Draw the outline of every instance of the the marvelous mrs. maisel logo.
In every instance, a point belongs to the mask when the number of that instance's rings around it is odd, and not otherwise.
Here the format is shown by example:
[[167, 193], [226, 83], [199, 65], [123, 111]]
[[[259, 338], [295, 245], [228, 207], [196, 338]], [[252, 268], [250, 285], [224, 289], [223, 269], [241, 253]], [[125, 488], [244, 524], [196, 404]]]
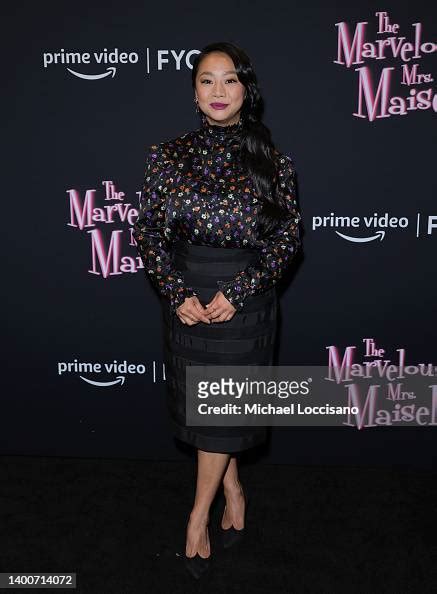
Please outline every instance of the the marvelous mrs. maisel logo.
[[402, 424], [437, 426], [437, 365], [432, 362], [407, 363], [406, 348], [396, 348], [397, 361], [388, 358], [386, 349], [377, 344], [375, 338], [363, 338], [364, 352], [361, 362], [355, 360], [357, 346], [349, 346], [344, 349], [342, 357], [338, 347], [334, 345], [327, 346], [328, 356], [328, 373], [324, 379], [345, 389], [344, 397], [349, 407], [354, 407], [358, 410], [353, 415], [348, 411], [344, 425], [355, 426], [360, 429], [366, 427], [391, 426]]
[[326, 347], [328, 354], [328, 365], [266, 366], [229, 365], [194, 365], [187, 367], [186, 405], [187, 423], [191, 425], [238, 426], [242, 425], [265, 426], [346, 426], [357, 428], [411, 426], [437, 427], [437, 365], [431, 362], [408, 363], [405, 348], [396, 349], [396, 359], [389, 357], [386, 350], [372, 338], [363, 338], [364, 350], [361, 356], [357, 346], [352, 345], [342, 348], [332, 345]]
[[[369, 29], [374, 32], [375, 26], [369, 27], [369, 22], [364, 21], [351, 25], [345, 22], [336, 23], [337, 31], [337, 57], [334, 63], [349, 68], [354, 67], [357, 77], [356, 111], [352, 115], [372, 121], [381, 118], [388, 118], [395, 115], [406, 115], [414, 111], [432, 110], [437, 112], [437, 97], [432, 84], [434, 79], [431, 73], [423, 69], [420, 63], [425, 57], [436, 52], [437, 44], [423, 39], [423, 27], [421, 22], [412, 23], [409, 31], [404, 34], [399, 24], [392, 21], [388, 12], [376, 12], [376, 38], [369, 42]], [[397, 66], [387, 65], [377, 71], [377, 80], [373, 80], [371, 69], [367, 63], [371, 61], [375, 64], [394, 61]], [[393, 90], [396, 82], [406, 89], [406, 93], [398, 94]]]
[[[135, 256], [123, 254], [124, 245], [136, 247], [136, 242], [133, 236], [133, 226], [138, 216], [138, 209], [130, 202], [125, 200], [125, 193], [117, 190], [113, 180], [106, 180], [102, 182], [104, 189], [104, 204], [98, 205], [96, 188], [87, 190], [83, 200], [79, 190], [70, 188], [67, 192], [69, 200], [69, 221], [67, 225], [80, 231], [86, 231], [90, 238], [91, 260], [91, 265], [87, 272], [106, 278], [127, 273], [134, 273], [145, 267], [139, 256]], [[102, 231], [107, 225], [110, 230], [109, 234]], [[122, 228], [114, 228], [120, 224]], [[126, 225], [130, 226], [126, 230]]]

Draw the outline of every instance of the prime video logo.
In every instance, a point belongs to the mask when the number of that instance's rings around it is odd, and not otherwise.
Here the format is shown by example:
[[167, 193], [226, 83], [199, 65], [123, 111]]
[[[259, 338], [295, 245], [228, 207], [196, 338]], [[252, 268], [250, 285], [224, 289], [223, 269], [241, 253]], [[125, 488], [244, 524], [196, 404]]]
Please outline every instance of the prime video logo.
[[[387, 212], [383, 214], [374, 213], [368, 216], [351, 216], [337, 215], [332, 212], [328, 215], [324, 216], [313, 216], [312, 221], [312, 231], [327, 230], [334, 230], [338, 236], [347, 241], [358, 243], [364, 243], [377, 240], [382, 241], [385, 239], [387, 231], [396, 231], [415, 230], [416, 237], [423, 235], [432, 236], [433, 230], [437, 229], [437, 215], [422, 215], [418, 212], [414, 217], [400, 216], [402, 217], [390, 216]], [[358, 233], [354, 232], [358, 229]]]
[[[125, 382], [127, 377], [137, 375], [144, 376], [148, 371], [148, 367], [143, 363], [128, 363], [128, 360], [120, 361], [114, 360], [110, 362], [82, 361], [75, 358], [73, 361], [57, 361], [57, 376], [76, 375], [84, 382], [99, 388], [108, 388], [120, 383], [121, 387]], [[155, 361], [153, 361], [153, 373], [154, 381], [156, 381], [156, 368]]]
[[[184, 67], [192, 69], [192, 58], [201, 51], [194, 49], [187, 50], [161, 49], [153, 51], [149, 48], [145, 48], [144, 56], [134, 51], [122, 51], [117, 48], [111, 49], [105, 48], [98, 51], [90, 52], [68, 51], [64, 49], [54, 52], [44, 52], [42, 56], [43, 66], [46, 70], [55, 66], [65, 68], [68, 73], [83, 80], [98, 80], [110, 76], [115, 77], [118, 68], [140, 64], [144, 64], [147, 75], [153, 70], [161, 71], [165, 69], [179, 71]], [[90, 64], [95, 68], [95, 72], [88, 72]]]

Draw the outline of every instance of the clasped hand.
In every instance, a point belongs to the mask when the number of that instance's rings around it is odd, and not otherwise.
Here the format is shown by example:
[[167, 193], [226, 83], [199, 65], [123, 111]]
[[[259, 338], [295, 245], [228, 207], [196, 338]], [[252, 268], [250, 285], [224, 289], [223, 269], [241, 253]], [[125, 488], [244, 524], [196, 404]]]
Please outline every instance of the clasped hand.
[[191, 326], [201, 321], [208, 324], [213, 323], [228, 321], [234, 316], [236, 309], [226, 298], [221, 291], [218, 291], [210, 302], [204, 308], [196, 295], [185, 299], [184, 303], [177, 308], [176, 313], [183, 323]]

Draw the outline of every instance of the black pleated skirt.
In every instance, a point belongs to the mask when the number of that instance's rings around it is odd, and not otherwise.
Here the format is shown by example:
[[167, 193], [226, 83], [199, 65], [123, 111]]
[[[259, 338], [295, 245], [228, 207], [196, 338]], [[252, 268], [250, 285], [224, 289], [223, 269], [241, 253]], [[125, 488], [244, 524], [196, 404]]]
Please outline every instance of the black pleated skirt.
[[[201, 321], [191, 326], [182, 323], [177, 315], [172, 313], [167, 299], [162, 299], [163, 319], [163, 338], [167, 404], [174, 436], [182, 441], [202, 450], [210, 452], [237, 453], [260, 444], [266, 440], [268, 428], [245, 426], [238, 427], [204, 426], [187, 426], [185, 416], [186, 382], [185, 373], [187, 365], [272, 365], [276, 334], [277, 312], [277, 288], [273, 287], [262, 294], [248, 297], [241, 312], [237, 311], [230, 321], [207, 324]], [[193, 245], [179, 240], [174, 246], [173, 259], [175, 267], [183, 273], [186, 284], [194, 289], [203, 305], [209, 302], [218, 290], [217, 280], [230, 280], [240, 270], [256, 262], [258, 256], [255, 250], [248, 248], [227, 248]]]

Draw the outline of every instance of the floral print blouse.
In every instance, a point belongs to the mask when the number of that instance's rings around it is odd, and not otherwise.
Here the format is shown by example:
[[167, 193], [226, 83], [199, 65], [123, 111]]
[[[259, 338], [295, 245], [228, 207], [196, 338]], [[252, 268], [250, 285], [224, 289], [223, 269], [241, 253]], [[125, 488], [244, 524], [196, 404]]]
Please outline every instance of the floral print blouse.
[[242, 170], [239, 155], [241, 123], [224, 126], [210, 125], [203, 114], [200, 129], [188, 132], [177, 138], [152, 145], [147, 149], [144, 183], [141, 194], [138, 218], [134, 224], [133, 234], [146, 272], [162, 296], [169, 298], [172, 313], [190, 296], [196, 295], [196, 291], [185, 283], [182, 273], [174, 268], [172, 261], [172, 243], [180, 239], [192, 244], [226, 247], [247, 247], [259, 250], [258, 262], [240, 271], [229, 281], [217, 281], [217, 287], [239, 312], [243, 310], [246, 297], [267, 291], [278, 281], [300, 246], [299, 222], [301, 218], [296, 202], [295, 187], [295, 170], [291, 158], [276, 151], [277, 175], [287, 200], [288, 212], [274, 233], [267, 239], [256, 234], [257, 213], [262, 205], [249, 176]]

